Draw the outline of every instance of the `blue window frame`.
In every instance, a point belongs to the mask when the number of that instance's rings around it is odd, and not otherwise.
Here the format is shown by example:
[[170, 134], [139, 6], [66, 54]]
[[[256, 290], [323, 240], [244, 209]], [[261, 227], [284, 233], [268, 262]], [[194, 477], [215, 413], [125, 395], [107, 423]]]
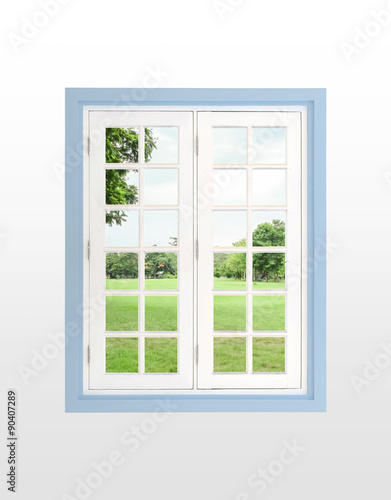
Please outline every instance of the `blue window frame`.
[[[72, 88], [66, 90], [66, 143], [65, 160], [66, 170], [66, 340], [66, 382], [65, 391], [67, 412], [144, 412], [155, 411], [157, 406], [165, 404], [174, 412], [234, 411], [269, 411], [273, 412], [288, 411], [326, 411], [326, 259], [319, 259], [319, 255], [323, 256], [326, 239], [326, 89], [124, 89]], [[85, 251], [83, 233], [83, 162], [85, 142], [83, 135], [84, 108], [92, 106], [136, 106], [142, 111], [143, 107], [180, 106], [212, 106], [217, 109], [224, 106], [241, 108], [254, 106], [305, 106], [307, 110], [307, 187], [308, 262], [313, 263], [308, 266], [308, 283], [307, 324], [308, 332], [307, 349], [308, 353], [307, 366], [307, 394], [255, 394], [248, 391], [241, 394], [222, 394], [217, 390], [212, 394], [156, 393], [125, 394], [83, 393], [83, 302], [83, 256]]]

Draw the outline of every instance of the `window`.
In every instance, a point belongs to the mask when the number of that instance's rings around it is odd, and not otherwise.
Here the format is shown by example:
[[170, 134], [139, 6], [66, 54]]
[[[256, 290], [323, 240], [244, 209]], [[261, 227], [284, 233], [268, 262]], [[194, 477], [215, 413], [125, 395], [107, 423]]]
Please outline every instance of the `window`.
[[[324, 173], [324, 92], [307, 91], [314, 99], [296, 99], [276, 104], [247, 99], [254, 91], [232, 91], [232, 102], [219, 103], [218, 91], [211, 91], [212, 99], [205, 105], [203, 91], [183, 91], [187, 101], [154, 102], [153, 95], [178, 96], [178, 92], [157, 90], [142, 105], [122, 102], [108, 105], [101, 101], [86, 104], [79, 96], [84, 91], [73, 89], [68, 99], [75, 104], [74, 119], [78, 118], [85, 148], [76, 168], [67, 172], [67, 242], [76, 236], [79, 245], [71, 245], [80, 262], [76, 266], [67, 251], [67, 319], [75, 319], [78, 335], [71, 335], [67, 350], [67, 408], [71, 411], [148, 411], [158, 396], [173, 399], [179, 411], [238, 410], [292, 410], [293, 405], [304, 410], [324, 409], [324, 324], [324, 261], [308, 265], [318, 245], [325, 245], [323, 183], [317, 185], [319, 200], [313, 199], [314, 173], [322, 180]], [[82, 179], [81, 206], [69, 205]], [[68, 117], [68, 146], [74, 145], [77, 135]], [[321, 311], [314, 325], [316, 298]], [[83, 307], [77, 301], [81, 294]]]

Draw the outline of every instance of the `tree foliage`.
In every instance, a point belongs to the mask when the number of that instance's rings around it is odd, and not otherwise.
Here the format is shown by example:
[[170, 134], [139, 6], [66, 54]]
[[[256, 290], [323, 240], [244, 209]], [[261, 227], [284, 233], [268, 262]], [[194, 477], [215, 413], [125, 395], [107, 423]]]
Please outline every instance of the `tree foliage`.
[[107, 253], [106, 256], [106, 274], [107, 278], [114, 279], [133, 279], [138, 277], [138, 255], [135, 253]]
[[[134, 279], [138, 277], [138, 253], [108, 253], [106, 256], [106, 277], [110, 279]], [[170, 252], [151, 252], [146, 254], [145, 259], [145, 278], [164, 278], [177, 277], [177, 254]]]
[[[253, 256], [253, 279], [272, 280], [277, 281], [285, 276], [285, 254], [281, 253], [255, 253]], [[253, 246], [285, 246], [285, 224], [283, 221], [275, 219], [270, 223], [264, 223], [257, 226], [253, 233]]]
[[[285, 254], [279, 253], [253, 253], [253, 280], [270, 280], [277, 281], [285, 277]], [[214, 257], [214, 276], [217, 278], [222, 277], [238, 279], [246, 279], [246, 253], [216, 253]], [[273, 220], [272, 223], [264, 223], [257, 226], [253, 233], [253, 246], [285, 246], [285, 222], [278, 220]], [[246, 240], [243, 239], [234, 243], [233, 246], [238, 247], [246, 246]]]
[[[138, 163], [138, 147], [139, 137], [138, 130], [133, 128], [106, 128], [106, 163]], [[129, 185], [126, 179], [129, 171], [124, 169], [112, 170], [110, 169], [106, 171], [106, 204], [115, 204], [119, 205], [128, 204], [135, 204], [138, 200], [138, 191], [137, 187], [133, 185]], [[156, 146], [157, 138], [153, 136], [152, 130], [145, 128], [145, 138], [144, 147], [145, 161], [148, 162], [151, 158], [152, 153]], [[106, 221], [111, 227], [114, 223], [120, 226], [127, 216], [125, 212], [121, 211], [111, 211], [106, 213]]]
[[163, 277], [161, 278], [176, 277], [177, 275], [177, 254], [170, 252], [155, 252], [151, 253], [147, 253], [145, 259], [145, 274], [146, 278], [154, 278]]

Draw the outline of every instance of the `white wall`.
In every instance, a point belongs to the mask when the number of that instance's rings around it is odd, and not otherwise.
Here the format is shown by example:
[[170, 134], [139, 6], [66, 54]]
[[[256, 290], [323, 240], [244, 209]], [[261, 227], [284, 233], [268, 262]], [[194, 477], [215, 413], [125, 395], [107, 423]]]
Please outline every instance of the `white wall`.
[[[351, 0], [326, 2], [278, 0], [220, 0], [231, 9], [220, 19], [212, 0], [83, 1], [63, 1], [58, 12], [25, 43], [9, 42], [9, 33], [20, 35], [24, 17], [45, 23], [36, 13], [42, 10], [38, 1], [2, 2], [2, 71], [0, 203], [1, 328], [2, 332], [0, 390], [1, 468], [5, 471], [6, 389], [13, 387], [18, 391], [19, 479], [19, 499], [60, 500], [65, 492], [75, 497], [76, 478], [84, 480], [94, 470], [92, 462], [106, 460], [113, 450], [120, 450], [124, 462], [86, 498], [103, 499], [237, 500], [300, 498], [304, 500], [338, 498], [385, 498], [389, 489], [390, 451], [390, 366], [380, 371], [358, 394], [351, 382], [352, 375], [362, 376], [366, 360], [390, 363], [390, 355], [379, 357], [381, 342], [390, 342], [391, 219], [391, 75], [390, 71], [391, 25], [368, 24], [373, 18], [371, 12], [387, 8], [387, 0]], [[62, 351], [25, 384], [18, 371], [22, 365], [29, 367], [36, 352], [40, 353], [51, 340], [49, 335], [64, 330], [64, 183], [56, 168], [64, 159], [64, 87], [141, 87], [150, 69], [158, 67], [166, 74], [158, 85], [165, 87], [328, 87], [328, 237], [333, 246], [328, 265], [328, 411], [324, 414], [172, 414], [132, 453], [121, 441], [121, 435], [132, 427], [150, 422], [144, 414], [64, 414], [64, 357]], [[272, 460], [294, 439], [304, 449], [282, 472]], [[281, 473], [261, 493], [247, 481], [262, 466]], [[358, 28], [372, 30], [370, 40], [360, 35], [350, 64], [341, 49], [341, 42], [352, 44]], [[6, 488], [3, 473], [1, 491]]]

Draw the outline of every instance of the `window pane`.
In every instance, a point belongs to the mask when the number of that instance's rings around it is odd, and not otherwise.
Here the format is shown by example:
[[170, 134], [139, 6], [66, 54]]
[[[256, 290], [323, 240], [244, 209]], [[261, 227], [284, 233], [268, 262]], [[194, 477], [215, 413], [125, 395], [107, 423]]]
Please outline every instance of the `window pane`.
[[213, 246], [218, 247], [247, 246], [246, 245], [247, 215], [246, 211], [213, 211]]
[[106, 338], [106, 373], [138, 373], [138, 338]]
[[178, 163], [178, 127], [147, 127], [145, 130], [145, 163], [166, 164], [174, 164]]
[[252, 186], [253, 192], [252, 196], [254, 205], [267, 205], [271, 206], [276, 205], [286, 205], [286, 171], [281, 169], [253, 169]]
[[138, 296], [106, 296], [106, 331], [138, 331]]
[[145, 331], [177, 331], [177, 296], [145, 296]]
[[213, 142], [214, 140], [213, 149], [214, 155], [213, 164], [247, 164], [247, 128], [243, 127], [213, 127]]
[[285, 296], [253, 296], [253, 331], [285, 331]]
[[138, 210], [125, 210], [121, 211], [106, 211], [106, 246], [131, 247], [137, 247], [139, 242], [139, 217]]
[[106, 163], [138, 163], [138, 142], [139, 136], [138, 127], [131, 127], [129, 128], [106, 128], [106, 148], [105, 159]]
[[138, 253], [106, 253], [106, 289], [123, 289], [134, 290], [138, 289]]
[[246, 253], [214, 253], [214, 289], [246, 289]]
[[214, 372], [246, 372], [246, 338], [234, 338], [214, 337]]
[[281, 253], [253, 253], [253, 290], [274, 289], [285, 289], [285, 254]]
[[252, 129], [253, 137], [253, 164], [286, 164], [286, 128], [282, 127], [256, 127]]
[[285, 338], [278, 338], [274, 337], [266, 338], [257, 337], [253, 339], [253, 372], [285, 372]]
[[241, 169], [213, 169], [213, 201], [214, 205], [246, 205], [247, 201], [247, 174], [245, 170]]
[[147, 205], [174, 205], [178, 204], [178, 169], [152, 168], [144, 169], [144, 182], [145, 186], [144, 191], [144, 203]]
[[178, 214], [176, 210], [146, 210], [144, 213], [145, 226], [144, 243], [145, 246], [177, 246], [178, 234]]
[[110, 169], [106, 171], [106, 204], [111, 205], [133, 205], [138, 204], [139, 188], [139, 177], [138, 170], [118, 170]]
[[177, 258], [177, 254], [172, 252], [153, 252], [145, 254], [145, 290], [175, 290], [179, 287], [177, 285], [178, 279]]
[[246, 331], [246, 296], [222, 295], [219, 296], [214, 296], [214, 331]]
[[177, 373], [177, 338], [145, 338], [145, 373]]
[[253, 211], [252, 216], [253, 246], [285, 246], [285, 231], [286, 211], [261, 210], [259, 211]]

